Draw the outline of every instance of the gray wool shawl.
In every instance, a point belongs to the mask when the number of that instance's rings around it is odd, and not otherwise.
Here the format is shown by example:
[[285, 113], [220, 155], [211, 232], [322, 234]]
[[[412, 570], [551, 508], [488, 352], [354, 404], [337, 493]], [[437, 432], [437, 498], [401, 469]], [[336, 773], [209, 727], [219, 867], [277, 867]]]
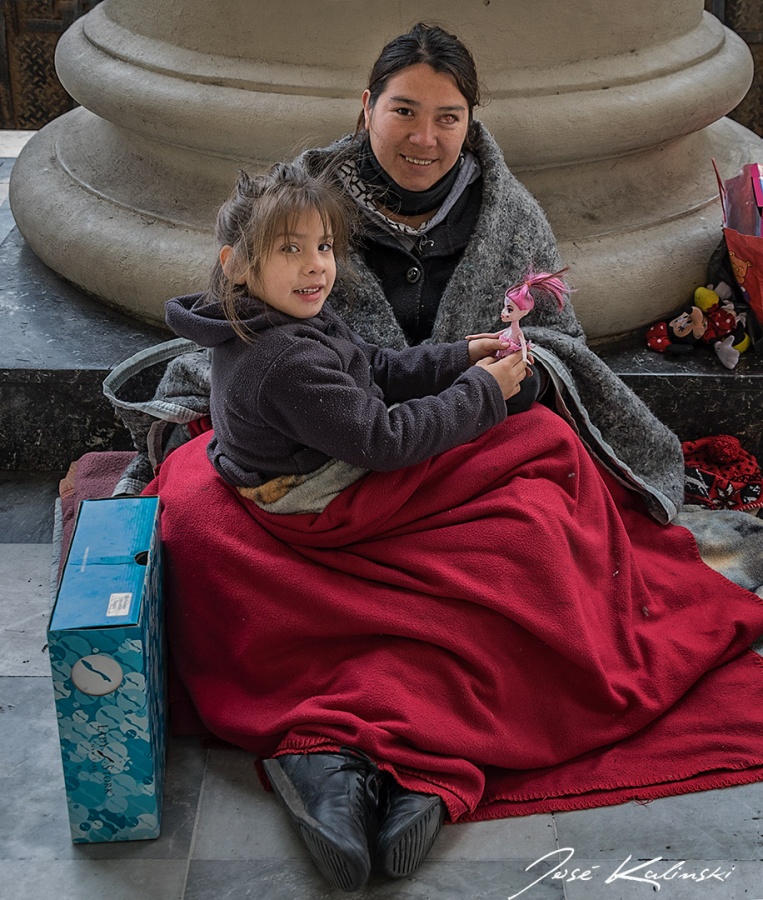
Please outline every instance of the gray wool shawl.
[[[587, 345], [585, 335], [570, 302], [559, 312], [551, 301], [543, 297], [522, 321], [523, 333], [536, 344], [535, 357], [547, 371], [557, 392], [557, 409], [573, 423], [588, 447], [616, 474], [642, 493], [657, 521], [669, 522], [683, 504], [684, 484], [683, 456], [679, 440]], [[430, 341], [451, 343], [475, 332], [503, 330], [500, 315], [506, 288], [526, 276], [531, 267], [538, 271], [556, 271], [563, 266], [551, 228], [536, 200], [509, 170], [499, 147], [485, 127], [478, 122], [474, 150], [483, 170], [483, 201], [474, 233], [443, 295]], [[384, 295], [379, 281], [357, 252], [352, 252], [350, 262], [356, 279], [340, 278], [331, 295], [332, 308], [362, 337], [379, 345], [400, 348], [406, 346], [406, 338]], [[346, 137], [327, 148], [306, 151], [299, 160], [314, 175], [334, 168], [339, 160], [353, 152], [353, 140]]]
[[[572, 423], [587, 446], [612, 472], [642, 494], [653, 516], [663, 523], [671, 520], [683, 504], [684, 484], [683, 459], [680, 442], [589, 347], [570, 302], [560, 311], [543, 297], [523, 320], [523, 332], [535, 343], [534, 359], [544, 367], [555, 390], [556, 409]], [[475, 230], [443, 295], [430, 342], [457, 341], [471, 333], [501, 330], [500, 313], [506, 288], [526, 275], [529, 269], [555, 271], [562, 267], [554, 235], [538, 203], [507, 168], [501, 150], [485, 127], [478, 123], [474, 150], [483, 172], [483, 200]], [[209, 361], [206, 352], [190, 352], [190, 342], [178, 341], [170, 349], [144, 352], [143, 359], [130, 358], [108, 378], [104, 389], [131, 430], [140, 455], [121, 481], [117, 491], [135, 492], [167, 450], [188, 437], [187, 423], [209, 411]], [[352, 252], [349, 260], [354, 275], [340, 274], [331, 296], [332, 306], [350, 327], [371, 343], [398, 349], [406, 346], [406, 339], [374, 273], [366, 265], [359, 252]], [[141, 368], [157, 362], [160, 352], [164, 363], [171, 353], [177, 354], [168, 364], [152, 401], [121, 400], [118, 393]], [[334, 172], [341, 161], [357, 152], [358, 142], [346, 137], [327, 148], [308, 150], [298, 160], [311, 173]]]

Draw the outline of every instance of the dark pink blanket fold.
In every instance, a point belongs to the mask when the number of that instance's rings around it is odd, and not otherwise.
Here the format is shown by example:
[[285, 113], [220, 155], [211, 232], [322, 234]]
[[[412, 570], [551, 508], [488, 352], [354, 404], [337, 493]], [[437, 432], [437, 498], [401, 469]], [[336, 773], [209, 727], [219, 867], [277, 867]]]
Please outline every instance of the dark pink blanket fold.
[[407, 787], [440, 793], [454, 821], [606, 804], [763, 778], [763, 664], [748, 647], [763, 631], [763, 602], [703, 564], [688, 530], [655, 524], [639, 499], [597, 466], [565, 422], [539, 404], [472, 442], [413, 467], [390, 473], [372, 473], [343, 492], [321, 515], [276, 516], [241, 498], [216, 475], [206, 457], [206, 434], [172, 452], [150, 489], [161, 493], [169, 591], [169, 630], [175, 664], [201, 718], [212, 733], [261, 755], [347, 745], [363, 750], [396, 774]]

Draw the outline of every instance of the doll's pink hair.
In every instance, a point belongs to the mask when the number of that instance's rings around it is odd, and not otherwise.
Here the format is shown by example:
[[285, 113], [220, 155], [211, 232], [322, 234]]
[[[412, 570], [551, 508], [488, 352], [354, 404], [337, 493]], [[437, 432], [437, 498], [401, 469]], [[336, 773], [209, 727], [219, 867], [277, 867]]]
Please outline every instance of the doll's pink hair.
[[520, 310], [528, 310], [533, 308], [534, 304], [533, 289], [543, 293], [550, 294], [556, 302], [558, 309], [562, 309], [569, 294], [570, 290], [561, 276], [567, 271], [569, 267], [565, 267], [554, 273], [548, 273], [544, 272], [536, 273], [531, 269], [523, 280], [511, 286], [505, 293], [506, 302], [513, 302]]

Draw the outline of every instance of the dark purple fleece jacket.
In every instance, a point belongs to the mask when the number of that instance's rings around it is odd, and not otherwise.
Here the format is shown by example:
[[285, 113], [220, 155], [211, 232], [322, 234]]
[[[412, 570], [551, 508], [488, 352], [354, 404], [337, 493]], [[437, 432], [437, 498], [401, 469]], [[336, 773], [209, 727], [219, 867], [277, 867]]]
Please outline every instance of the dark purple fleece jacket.
[[278, 475], [311, 473], [334, 457], [369, 470], [390, 470], [408, 466], [473, 439], [506, 418], [506, 405], [496, 380], [482, 368], [469, 365], [467, 342], [418, 346], [399, 351], [372, 346], [351, 331], [326, 303], [318, 316], [299, 320], [269, 307], [254, 297], [247, 300], [242, 318], [251, 342], [237, 336], [218, 303], [206, 303], [204, 294], [171, 299], [166, 306], [166, 322], [176, 333], [212, 350], [211, 415], [215, 434], [209, 445], [209, 457], [222, 478], [236, 486], [256, 486]]

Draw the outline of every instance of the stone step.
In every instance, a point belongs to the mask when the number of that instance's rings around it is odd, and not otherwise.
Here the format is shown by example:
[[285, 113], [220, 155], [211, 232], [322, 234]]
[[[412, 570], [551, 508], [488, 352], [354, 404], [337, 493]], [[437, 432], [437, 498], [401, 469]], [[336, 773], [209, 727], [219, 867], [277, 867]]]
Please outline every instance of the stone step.
[[[43, 265], [14, 228], [0, 247], [0, 307], [4, 337], [0, 343], [0, 470], [64, 470], [72, 460], [91, 450], [130, 449], [130, 438], [101, 392], [102, 380], [112, 368], [134, 352], [172, 337], [169, 332], [133, 321], [93, 300]], [[711, 351], [698, 350], [684, 357], [666, 356], [649, 351], [640, 335], [623, 341], [596, 346], [595, 350], [683, 441], [723, 432], [737, 436], [747, 450], [763, 461], [763, 356], [750, 352], [742, 356], [735, 370], [725, 369]]]
[[691, 353], [679, 356], [656, 353], [648, 349], [642, 335], [637, 335], [619, 342], [595, 346], [596, 352], [649, 407], [667, 425], [684, 441], [711, 435], [728, 434], [738, 437], [743, 447], [763, 462], [763, 343], [759, 341], [756, 351], [750, 350], [741, 355], [735, 368], [731, 370], [724, 367], [711, 349], [698, 347]]
[[91, 450], [130, 449], [130, 436], [115, 418], [113, 409], [102, 393], [102, 380], [115, 365], [139, 350], [172, 336], [160, 329], [138, 323], [98, 303], [48, 269], [27, 246], [17, 229], [12, 230], [0, 247], [0, 470], [65, 470], [70, 461]]

